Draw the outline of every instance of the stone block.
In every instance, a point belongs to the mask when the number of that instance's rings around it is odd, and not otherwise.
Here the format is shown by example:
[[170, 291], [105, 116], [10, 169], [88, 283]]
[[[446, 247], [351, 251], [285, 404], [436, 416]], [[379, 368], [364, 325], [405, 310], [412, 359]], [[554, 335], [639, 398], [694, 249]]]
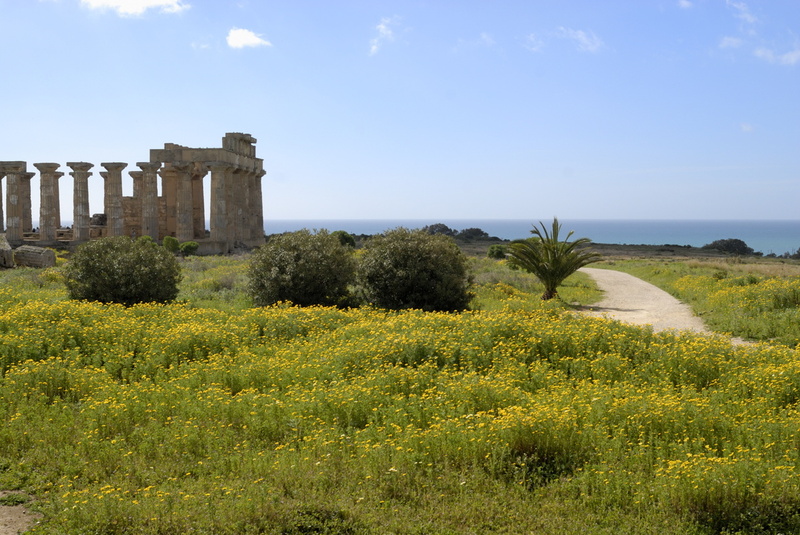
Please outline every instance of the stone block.
[[40, 268], [54, 267], [56, 264], [56, 256], [54, 251], [46, 248], [25, 245], [14, 249], [13, 253], [14, 261], [17, 266]]
[[0, 268], [11, 268], [15, 267], [13, 255], [13, 251], [11, 247], [8, 243], [6, 239], [4, 234], [0, 234]]

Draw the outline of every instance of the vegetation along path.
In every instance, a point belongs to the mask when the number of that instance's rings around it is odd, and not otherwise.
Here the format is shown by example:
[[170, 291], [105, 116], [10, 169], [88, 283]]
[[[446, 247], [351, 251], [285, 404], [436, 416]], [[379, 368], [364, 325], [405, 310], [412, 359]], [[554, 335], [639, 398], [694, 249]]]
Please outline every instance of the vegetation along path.
[[605, 295], [601, 301], [586, 308], [586, 313], [595, 316], [606, 316], [619, 321], [640, 325], [651, 325], [655, 331], [670, 330], [688, 330], [706, 334], [711, 333], [700, 318], [694, 315], [690, 307], [666, 292], [655, 286], [629, 274], [613, 270], [594, 268], [582, 268], [581, 271], [592, 277]]

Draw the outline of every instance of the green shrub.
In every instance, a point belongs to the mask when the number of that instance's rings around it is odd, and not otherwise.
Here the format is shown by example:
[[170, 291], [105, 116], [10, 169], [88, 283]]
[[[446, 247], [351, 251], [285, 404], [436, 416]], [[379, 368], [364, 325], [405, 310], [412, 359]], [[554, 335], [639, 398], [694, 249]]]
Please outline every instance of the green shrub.
[[124, 236], [105, 238], [91, 241], [78, 247], [64, 271], [64, 281], [70, 298], [108, 303], [119, 303], [127, 306], [144, 302], [156, 302], [165, 303], [173, 301], [178, 293], [178, 284], [181, 279], [180, 267], [174, 255], [147, 236], [134, 240]]
[[490, 258], [499, 259], [503, 259], [506, 257], [507, 249], [504, 245], [495, 244], [490, 246], [487, 252], [487, 256]]
[[730, 238], [728, 239], [724, 239], [716, 240], [701, 247], [704, 249], [711, 249], [738, 255], [752, 255], [756, 252], [741, 239]]
[[248, 292], [255, 305], [264, 306], [283, 301], [289, 301], [300, 306], [319, 305], [329, 305], [346, 306], [352, 304], [349, 286], [355, 277], [355, 263], [350, 248], [341, 244], [338, 238], [324, 230], [314, 233], [305, 229], [272, 237], [267, 244], [254, 251], [248, 271]]
[[170, 236], [165, 236], [162, 241], [162, 244], [165, 249], [174, 254], [179, 253], [179, 242], [176, 237]]
[[470, 291], [472, 279], [468, 272], [467, 259], [451, 238], [441, 234], [430, 234], [422, 230], [413, 231], [403, 228], [397, 228], [369, 240], [360, 264], [358, 278], [367, 301], [381, 308], [396, 309], [420, 309], [428, 311], [456, 311], [466, 309], [473, 295]]
[[331, 233], [334, 236], [339, 240], [341, 244], [355, 248], [356, 247], [356, 243], [355, 239], [352, 235], [347, 232], [343, 230], [338, 230]]
[[180, 244], [179, 247], [180, 253], [185, 257], [195, 255], [199, 247], [198, 243], [194, 241], [188, 241]]

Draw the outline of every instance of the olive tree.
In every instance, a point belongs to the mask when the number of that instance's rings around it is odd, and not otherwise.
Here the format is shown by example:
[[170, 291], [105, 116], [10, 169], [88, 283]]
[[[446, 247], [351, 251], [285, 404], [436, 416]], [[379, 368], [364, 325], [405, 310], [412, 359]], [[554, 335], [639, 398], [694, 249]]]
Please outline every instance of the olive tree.
[[144, 236], [134, 240], [127, 236], [102, 238], [88, 242], [78, 247], [72, 255], [64, 271], [64, 279], [69, 297], [73, 299], [97, 301], [105, 303], [118, 303], [128, 306], [138, 303], [149, 302], [167, 303], [172, 301], [178, 296], [178, 284], [181, 280], [180, 265], [173, 254], [153, 241], [150, 237]]
[[339, 237], [322, 230], [313, 233], [306, 229], [274, 236], [264, 245], [253, 252], [248, 271], [248, 292], [256, 306], [265, 306], [282, 301], [288, 301], [300, 306], [325, 305], [347, 306], [352, 303], [350, 288], [355, 276], [355, 264], [351, 248], [342, 244]]
[[376, 306], [389, 309], [420, 309], [428, 311], [456, 311], [466, 309], [473, 295], [470, 291], [472, 279], [468, 272], [468, 261], [451, 237], [440, 234], [430, 234], [423, 230], [412, 230], [397, 228], [368, 240], [359, 266], [358, 280], [367, 301]]

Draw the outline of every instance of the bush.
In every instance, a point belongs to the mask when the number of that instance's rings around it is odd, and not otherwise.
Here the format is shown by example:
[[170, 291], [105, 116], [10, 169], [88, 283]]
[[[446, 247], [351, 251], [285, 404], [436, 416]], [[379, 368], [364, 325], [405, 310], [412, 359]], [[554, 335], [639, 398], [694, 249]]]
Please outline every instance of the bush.
[[358, 278], [367, 301], [381, 308], [396, 309], [420, 309], [428, 311], [456, 311], [466, 309], [473, 295], [469, 290], [473, 280], [468, 273], [467, 259], [459, 249], [452, 238], [439, 234], [430, 234], [422, 230], [413, 231], [403, 228], [398, 228], [368, 240], [359, 269]]
[[313, 233], [305, 229], [272, 237], [268, 243], [254, 251], [248, 270], [248, 292], [255, 305], [264, 306], [283, 301], [289, 301], [299, 306], [320, 305], [349, 306], [352, 302], [349, 286], [355, 278], [355, 263], [350, 248], [341, 244], [338, 238], [324, 230]]
[[170, 236], [165, 236], [162, 241], [162, 244], [165, 249], [174, 254], [177, 254], [179, 251], [179, 242], [176, 237]]
[[194, 241], [188, 241], [180, 244], [179, 247], [180, 253], [185, 257], [195, 255], [199, 247], [198, 243]]
[[754, 255], [754, 250], [750, 247], [741, 239], [730, 238], [728, 239], [721, 239], [705, 245], [701, 248], [706, 249], [711, 249], [738, 255]]
[[503, 245], [498, 244], [494, 244], [489, 247], [487, 253], [487, 257], [495, 259], [502, 259], [506, 258], [507, 248]]
[[349, 246], [355, 249], [356, 245], [355, 237], [343, 230], [338, 230], [330, 233], [337, 238], [342, 245]]
[[460, 231], [456, 236], [456, 238], [467, 241], [480, 240], [490, 239], [490, 236], [486, 232], [479, 228], [468, 228]]
[[104, 303], [118, 303], [128, 306], [138, 303], [149, 302], [167, 303], [173, 301], [178, 295], [178, 284], [181, 280], [180, 267], [174, 255], [147, 236], [135, 240], [123, 236], [98, 239], [79, 246], [64, 270], [64, 280], [70, 299], [97, 301]]

